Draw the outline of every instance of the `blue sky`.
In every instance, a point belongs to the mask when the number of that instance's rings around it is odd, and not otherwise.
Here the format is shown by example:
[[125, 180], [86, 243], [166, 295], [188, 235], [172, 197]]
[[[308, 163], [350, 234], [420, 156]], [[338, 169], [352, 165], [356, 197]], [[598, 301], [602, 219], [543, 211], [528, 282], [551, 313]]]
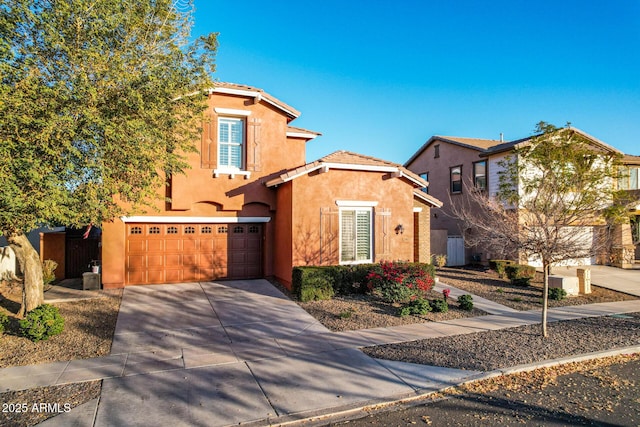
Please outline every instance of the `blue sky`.
[[403, 164], [432, 134], [497, 139], [502, 131], [507, 141], [530, 135], [541, 119], [559, 126], [567, 122], [629, 154], [640, 155], [640, 0], [562, 0], [426, 1], [334, 0], [309, 1], [197, 0], [194, 35], [219, 31], [216, 80], [257, 86], [303, 113], [291, 124], [323, 133], [307, 145], [308, 162], [342, 148]]

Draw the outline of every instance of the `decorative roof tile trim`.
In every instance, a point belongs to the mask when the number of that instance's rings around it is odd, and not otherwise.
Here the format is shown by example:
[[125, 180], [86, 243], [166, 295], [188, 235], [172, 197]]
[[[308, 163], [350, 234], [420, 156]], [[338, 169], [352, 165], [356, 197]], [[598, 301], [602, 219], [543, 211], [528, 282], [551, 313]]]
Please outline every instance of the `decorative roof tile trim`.
[[261, 89], [249, 86], [232, 83], [220, 82], [214, 83], [213, 87], [209, 89], [209, 93], [223, 93], [233, 95], [244, 96], [253, 98], [258, 101], [262, 100], [272, 105], [286, 113], [292, 120], [298, 117], [302, 114], [294, 108], [274, 97]]
[[309, 140], [314, 139], [321, 134], [317, 132], [310, 131], [300, 128], [296, 128], [289, 126], [285, 135], [290, 138], [300, 138]]
[[349, 170], [353, 170], [375, 172], [388, 172], [394, 174], [399, 178], [404, 178], [411, 182], [418, 187], [423, 188], [429, 184], [417, 175], [401, 166], [397, 164], [372, 157], [341, 150], [330, 154], [314, 162], [289, 170], [278, 177], [268, 181], [265, 183], [267, 187], [275, 186], [292, 180], [319, 169], [323, 169], [323, 172], [327, 172], [331, 169]]
[[417, 198], [435, 207], [439, 208], [443, 206], [443, 202], [442, 202], [434, 197], [419, 190], [414, 190], [413, 194]]

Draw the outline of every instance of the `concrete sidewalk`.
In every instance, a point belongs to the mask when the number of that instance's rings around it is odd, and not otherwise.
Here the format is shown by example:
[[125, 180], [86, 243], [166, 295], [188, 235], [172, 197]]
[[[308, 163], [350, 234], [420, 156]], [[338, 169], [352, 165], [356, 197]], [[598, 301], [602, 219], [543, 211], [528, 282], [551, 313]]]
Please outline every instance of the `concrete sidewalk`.
[[[125, 288], [110, 356], [40, 365], [0, 369], [1, 391], [20, 390], [34, 387], [103, 379], [101, 398], [41, 423], [46, 426], [91, 425], [196, 425], [219, 426], [242, 423], [282, 423], [336, 411], [421, 395], [477, 378], [484, 373], [371, 359], [359, 351], [360, 347], [490, 330], [539, 323], [540, 311], [520, 312], [475, 298], [475, 306], [497, 314], [440, 322], [332, 333], [265, 280], [197, 283]], [[554, 321], [639, 311], [638, 300], [549, 309], [549, 321]]]

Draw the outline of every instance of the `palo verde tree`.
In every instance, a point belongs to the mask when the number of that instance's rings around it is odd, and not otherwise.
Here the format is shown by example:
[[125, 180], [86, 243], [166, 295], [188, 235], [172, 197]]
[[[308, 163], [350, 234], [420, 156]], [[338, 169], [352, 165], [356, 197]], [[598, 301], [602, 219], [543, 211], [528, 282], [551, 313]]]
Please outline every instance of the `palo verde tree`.
[[43, 303], [42, 270], [38, 255], [28, 242], [24, 233], [40, 225], [78, 226], [106, 221], [149, 203], [164, 184], [167, 174], [178, 173], [187, 166], [183, 154], [193, 150], [206, 100], [201, 91], [211, 84], [216, 46], [216, 33], [190, 41], [194, 5], [188, 0], [4, 0], [0, 7], [0, 160], [0, 230], [15, 253], [24, 277], [23, 302], [19, 316]]
[[615, 185], [621, 155], [611, 148], [589, 138], [584, 134], [569, 127], [561, 128], [542, 122], [537, 125], [536, 136], [515, 145], [512, 153], [500, 162], [499, 182], [494, 195], [470, 188], [465, 199], [453, 207], [454, 216], [461, 219], [467, 232], [465, 237], [469, 245], [481, 245], [496, 252], [504, 252], [505, 248], [520, 259], [538, 259], [542, 264], [544, 276], [542, 322], [542, 335], [547, 337], [548, 278], [551, 266], [570, 259], [588, 258], [606, 253], [610, 244], [610, 231], [614, 225], [626, 219], [625, 210]]

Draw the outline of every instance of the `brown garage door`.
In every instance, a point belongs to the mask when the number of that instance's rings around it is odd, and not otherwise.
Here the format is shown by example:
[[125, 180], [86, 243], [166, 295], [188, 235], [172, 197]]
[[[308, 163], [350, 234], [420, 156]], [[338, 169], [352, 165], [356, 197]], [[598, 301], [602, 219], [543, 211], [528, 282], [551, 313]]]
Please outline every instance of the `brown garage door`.
[[263, 224], [156, 224], [128, 223], [126, 229], [127, 235], [125, 259], [126, 284], [142, 284], [187, 282], [225, 278], [232, 279], [257, 278], [262, 276], [262, 246]]

